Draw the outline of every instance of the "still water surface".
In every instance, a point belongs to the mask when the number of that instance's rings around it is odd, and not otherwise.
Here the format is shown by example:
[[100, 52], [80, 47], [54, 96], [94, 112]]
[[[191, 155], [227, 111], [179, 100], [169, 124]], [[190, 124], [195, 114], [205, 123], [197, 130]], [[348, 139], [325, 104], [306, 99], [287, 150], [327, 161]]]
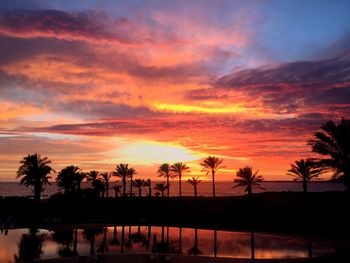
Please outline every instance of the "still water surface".
[[310, 240], [293, 238], [293, 237], [247, 232], [216, 231], [212, 230], [154, 226], [100, 226], [86, 229], [57, 229], [53, 230], [39, 229], [11, 229], [0, 234], [0, 262], [17, 262], [25, 260], [32, 260], [38, 258], [44, 259], [71, 256], [88, 256], [100, 254], [140, 254], [167, 253], [200, 256], [239, 258], [273, 259], [302, 258], [315, 257], [334, 252], [332, 248]]

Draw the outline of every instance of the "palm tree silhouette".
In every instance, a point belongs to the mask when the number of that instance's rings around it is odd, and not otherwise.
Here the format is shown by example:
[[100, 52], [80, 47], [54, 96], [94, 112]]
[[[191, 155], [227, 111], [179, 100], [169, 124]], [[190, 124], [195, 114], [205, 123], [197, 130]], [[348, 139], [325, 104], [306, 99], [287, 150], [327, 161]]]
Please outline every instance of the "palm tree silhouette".
[[247, 166], [243, 168], [239, 168], [239, 169], [236, 174], [237, 178], [233, 182], [237, 183], [233, 188], [244, 186], [246, 187], [245, 192], [247, 192], [249, 196], [250, 195], [252, 194], [252, 187], [254, 186], [260, 189], [265, 189], [259, 185], [264, 179], [261, 175], [257, 175], [258, 171], [256, 171], [253, 175], [253, 169], [251, 166]]
[[118, 198], [118, 194], [120, 193], [122, 186], [119, 184], [117, 184], [113, 186], [112, 189], [114, 190], [115, 194], [115, 198]]
[[171, 173], [171, 166], [167, 163], [162, 163], [164, 164], [160, 165], [157, 172], [159, 177], [165, 177], [167, 181], [168, 188], [167, 189], [167, 197], [171, 196], [170, 195], [169, 191], [170, 189], [170, 184], [169, 180]]
[[212, 185], [213, 197], [215, 198], [216, 195], [215, 190], [215, 173], [221, 168], [223, 168], [222, 163], [223, 163], [223, 159], [218, 158], [214, 156], [208, 156], [207, 158], [203, 160], [200, 164], [203, 168], [202, 171], [206, 171], [207, 176], [211, 171], [212, 177]]
[[168, 188], [167, 184], [163, 183], [157, 183], [154, 188], [156, 190], [160, 192], [161, 192], [162, 197], [164, 197], [164, 193], [167, 189]]
[[130, 186], [130, 194], [132, 197], [132, 187], [133, 175], [137, 174], [136, 173], [136, 170], [133, 168], [129, 168], [128, 164], [127, 164], [122, 163], [117, 165], [116, 170], [117, 171], [113, 172], [113, 175], [117, 176], [122, 179], [123, 191], [123, 196], [126, 196], [126, 187], [127, 179], [129, 178], [131, 179]]
[[148, 187], [148, 196], [151, 197], [152, 195], [152, 190], [151, 179], [147, 179], [144, 183], [144, 186], [147, 187]]
[[88, 172], [86, 177], [88, 182], [90, 182], [94, 190], [99, 197], [100, 193], [101, 191], [103, 196], [105, 188], [101, 180], [101, 174], [97, 171], [93, 170], [93, 171]]
[[58, 174], [56, 180], [58, 187], [64, 189], [64, 194], [72, 193], [77, 192], [79, 187], [77, 186], [80, 184], [81, 176], [81, 170], [78, 166], [70, 165], [62, 169]]
[[139, 197], [141, 197], [142, 191], [142, 187], [146, 186], [145, 185], [145, 180], [141, 179], [137, 179], [133, 181], [133, 185], [137, 188], [138, 188]]
[[92, 186], [95, 190], [97, 187], [98, 182], [97, 184], [97, 182], [101, 180], [100, 177], [100, 173], [97, 171], [94, 170], [87, 173], [86, 179], [87, 177], [87, 181], [91, 183]]
[[126, 195], [126, 185], [127, 179], [129, 176], [129, 169], [128, 164], [127, 164], [122, 163], [117, 165], [114, 173], [113, 174], [113, 175], [118, 177], [121, 178], [122, 181], [123, 193], [124, 198]]
[[132, 188], [133, 184], [133, 175], [137, 174], [135, 169], [133, 168], [129, 168], [128, 175], [129, 173], [130, 183], [130, 194], [131, 198], [133, 196], [133, 192]]
[[176, 162], [171, 166], [171, 170], [173, 178], [178, 177], [179, 179], [179, 195], [181, 198], [182, 194], [182, 188], [181, 181], [182, 175], [189, 171], [189, 167], [184, 163], [180, 162]]
[[34, 199], [39, 203], [41, 196], [41, 192], [45, 189], [42, 187], [46, 184], [50, 184], [48, 180], [50, 179], [49, 174], [55, 171], [48, 165], [52, 162], [46, 157], [42, 158], [40, 154], [34, 153], [36, 154], [29, 155], [25, 157], [20, 161], [21, 165], [17, 172], [17, 178], [22, 177], [20, 181], [20, 185], [25, 185], [26, 187], [30, 186], [34, 186]]
[[306, 160], [302, 159], [300, 160], [295, 162], [295, 164], [291, 164], [291, 169], [287, 171], [289, 172], [287, 174], [294, 177], [296, 181], [301, 181], [304, 193], [308, 192], [307, 191], [308, 186], [308, 182], [319, 175], [322, 171], [324, 169], [315, 167], [315, 163], [312, 160], [308, 159]]
[[105, 186], [106, 196], [108, 199], [109, 195], [109, 182], [112, 176], [112, 173], [110, 173], [104, 172], [106, 173], [101, 173], [101, 176]]
[[322, 155], [329, 158], [319, 159], [318, 162], [319, 167], [334, 171], [334, 178], [337, 178], [343, 181], [349, 192], [350, 190], [350, 120], [342, 119], [339, 124], [334, 123], [333, 121], [329, 121], [322, 125], [320, 130], [314, 134], [314, 139], [309, 140], [308, 144], [312, 146], [312, 151]]
[[200, 178], [199, 177], [195, 178], [196, 177], [192, 177], [192, 178], [187, 180], [187, 182], [193, 186], [194, 188], [194, 196], [197, 197], [197, 185], [202, 181], [198, 179]]

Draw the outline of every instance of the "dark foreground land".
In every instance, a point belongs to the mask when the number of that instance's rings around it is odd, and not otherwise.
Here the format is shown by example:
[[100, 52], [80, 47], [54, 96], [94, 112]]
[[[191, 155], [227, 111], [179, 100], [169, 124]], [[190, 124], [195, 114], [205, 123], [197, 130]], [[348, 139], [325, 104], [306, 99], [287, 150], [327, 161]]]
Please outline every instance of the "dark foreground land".
[[[39, 206], [32, 200], [24, 198], [0, 198], [0, 228], [27, 228], [32, 226], [49, 229], [65, 226], [79, 226], [99, 224], [110, 225], [160, 225], [204, 228], [208, 229], [284, 233], [292, 234], [298, 236], [317, 238], [340, 244], [345, 248], [341, 253], [343, 257], [350, 254], [350, 217], [349, 213], [350, 197], [348, 193], [342, 192], [304, 193], [290, 192], [281, 193], [268, 192], [259, 194], [255, 194], [250, 197], [246, 196], [232, 197], [219, 197], [215, 199], [208, 197], [180, 197], [163, 198], [159, 197], [107, 198], [96, 198], [88, 197], [82, 198], [59, 195], [46, 200], [42, 200]], [[346, 261], [331, 261], [335, 262], [348, 262]]]
[[38, 206], [32, 199], [7, 197], [0, 198], [0, 227], [10, 223], [14, 227], [29, 227], [33, 225], [45, 226], [78, 224], [82, 225], [87, 224], [165, 225], [170, 226], [197, 227], [222, 230], [248, 230], [291, 233], [307, 235], [330, 236], [347, 240], [350, 228], [350, 197], [348, 193], [340, 192], [309, 193], [305, 195], [298, 192], [285, 192], [279, 193], [267, 192], [259, 194], [254, 194], [250, 197], [246, 196], [220, 197], [213, 198], [209, 197], [173, 197], [167, 198], [158, 197], [108, 198], [89, 198], [67, 197], [63, 195], [57, 196], [44, 200]]

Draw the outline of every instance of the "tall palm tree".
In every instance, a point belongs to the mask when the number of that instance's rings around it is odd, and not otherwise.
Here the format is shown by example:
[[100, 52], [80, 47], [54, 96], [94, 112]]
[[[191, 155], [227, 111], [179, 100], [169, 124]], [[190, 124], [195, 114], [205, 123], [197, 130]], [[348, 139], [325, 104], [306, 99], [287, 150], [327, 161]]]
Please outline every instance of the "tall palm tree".
[[176, 177], [180, 178], [179, 179], [179, 195], [181, 198], [182, 194], [182, 190], [181, 179], [184, 174], [189, 171], [189, 167], [184, 163], [180, 162], [175, 162], [171, 167], [172, 176], [175, 178]]
[[245, 192], [247, 192], [249, 196], [250, 195], [252, 194], [252, 190], [253, 186], [258, 187], [256, 188], [265, 189], [259, 185], [264, 179], [261, 175], [257, 175], [258, 171], [257, 170], [254, 174], [253, 172], [253, 168], [251, 166], [247, 166], [243, 168], [239, 168], [239, 169], [236, 174], [237, 178], [233, 181], [237, 184], [233, 187], [235, 188], [240, 186], [244, 186], [246, 187]]
[[194, 188], [194, 196], [197, 197], [197, 185], [202, 181], [197, 177], [198, 178], [193, 177], [192, 178], [187, 180], [187, 182], [193, 186]]
[[136, 173], [137, 174], [135, 169], [133, 168], [129, 168], [128, 175], [129, 173], [130, 183], [130, 195], [132, 198], [133, 194], [133, 189], [132, 191], [133, 183], [133, 177]]
[[169, 179], [171, 174], [171, 166], [167, 163], [162, 163], [164, 164], [160, 165], [157, 172], [159, 177], [165, 177], [167, 181], [168, 188], [167, 189], [167, 197], [171, 196], [170, 195], [169, 193], [170, 185]]
[[114, 173], [113, 174], [113, 175], [118, 177], [121, 178], [122, 181], [123, 193], [124, 198], [126, 195], [126, 185], [127, 179], [129, 176], [129, 169], [128, 164], [122, 163], [117, 165]]
[[215, 190], [215, 173], [221, 168], [222, 168], [223, 159], [218, 158], [214, 156], [209, 156], [203, 160], [200, 164], [203, 168], [202, 171], [206, 171], [207, 176], [211, 171], [212, 177], [212, 187], [213, 197], [215, 198], [216, 195]]
[[137, 179], [133, 181], [133, 184], [137, 189], [138, 187], [139, 197], [141, 197], [142, 190], [142, 186], [143, 188], [145, 185], [145, 180], [141, 179]]
[[334, 174], [334, 178], [337, 178], [343, 181], [349, 192], [350, 190], [350, 120], [343, 119], [337, 124], [332, 121], [329, 121], [322, 125], [320, 130], [314, 134], [314, 138], [307, 143], [312, 146], [312, 151], [324, 156], [325, 158], [318, 160], [318, 165], [323, 168], [326, 168], [335, 172]]
[[112, 173], [110, 173], [104, 172], [106, 173], [101, 173], [101, 176], [104, 183], [106, 194], [107, 199], [109, 196], [109, 192], [108, 194], [109, 188], [109, 182], [112, 176]]
[[291, 169], [289, 169], [287, 174], [294, 177], [296, 181], [301, 181], [304, 193], [308, 192], [307, 191], [308, 186], [308, 182], [319, 175], [322, 171], [324, 169], [315, 167], [315, 163], [312, 160], [308, 159], [306, 160], [302, 159], [300, 160], [295, 162], [295, 164], [291, 164]]
[[164, 197], [164, 193], [167, 189], [168, 188], [167, 184], [163, 183], [157, 183], [154, 188], [156, 190], [160, 192], [161, 192], [162, 197]]
[[78, 185], [80, 181], [81, 177], [81, 170], [78, 166], [70, 165], [62, 169], [58, 174], [56, 180], [58, 187], [64, 189], [64, 193], [66, 194], [76, 192], [78, 191]]
[[39, 154], [35, 153], [25, 157], [20, 161], [21, 165], [17, 172], [17, 178], [22, 177], [20, 181], [20, 185], [30, 186], [34, 186], [34, 200], [40, 201], [41, 193], [44, 189], [43, 186], [46, 184], [50, 184], [48, 180], [50, 179], [49, 174], [54, 171], [49, 165], [51, 162], [47, 157], [43, 157]]

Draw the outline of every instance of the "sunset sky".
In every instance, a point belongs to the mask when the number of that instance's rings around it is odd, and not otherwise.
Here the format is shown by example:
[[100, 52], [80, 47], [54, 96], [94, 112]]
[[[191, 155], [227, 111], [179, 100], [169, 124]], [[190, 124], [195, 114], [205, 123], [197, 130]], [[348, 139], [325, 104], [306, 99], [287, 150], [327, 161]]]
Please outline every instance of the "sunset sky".
[[157, 166], [164, 162], [184, 161], [192, 168], [189, 176], [205, 176], [197, 163], [209, 154], [224, 158], [225, 167], [217, 176], [217, 180], [233, 180], [236, 169], [249, 164], [268, 180], [290, 179], [285, 172], [296, 159], [314, 156], [306, 142], [325, 121], [350, 116], [350, 1], [293, 1], [219, 1], [176, 1], [22, 1], [6, 0], [0, 2], [0, 181], [13, 181], [20, 161], [26, 154], [38, 152], [52, 160], [52, 166], [57, 171], [69, 164], [77, 165], [84, 170], [112, 171], [118, 163], [126, 162], [137, 170], [139, 178], [156, 177]]

